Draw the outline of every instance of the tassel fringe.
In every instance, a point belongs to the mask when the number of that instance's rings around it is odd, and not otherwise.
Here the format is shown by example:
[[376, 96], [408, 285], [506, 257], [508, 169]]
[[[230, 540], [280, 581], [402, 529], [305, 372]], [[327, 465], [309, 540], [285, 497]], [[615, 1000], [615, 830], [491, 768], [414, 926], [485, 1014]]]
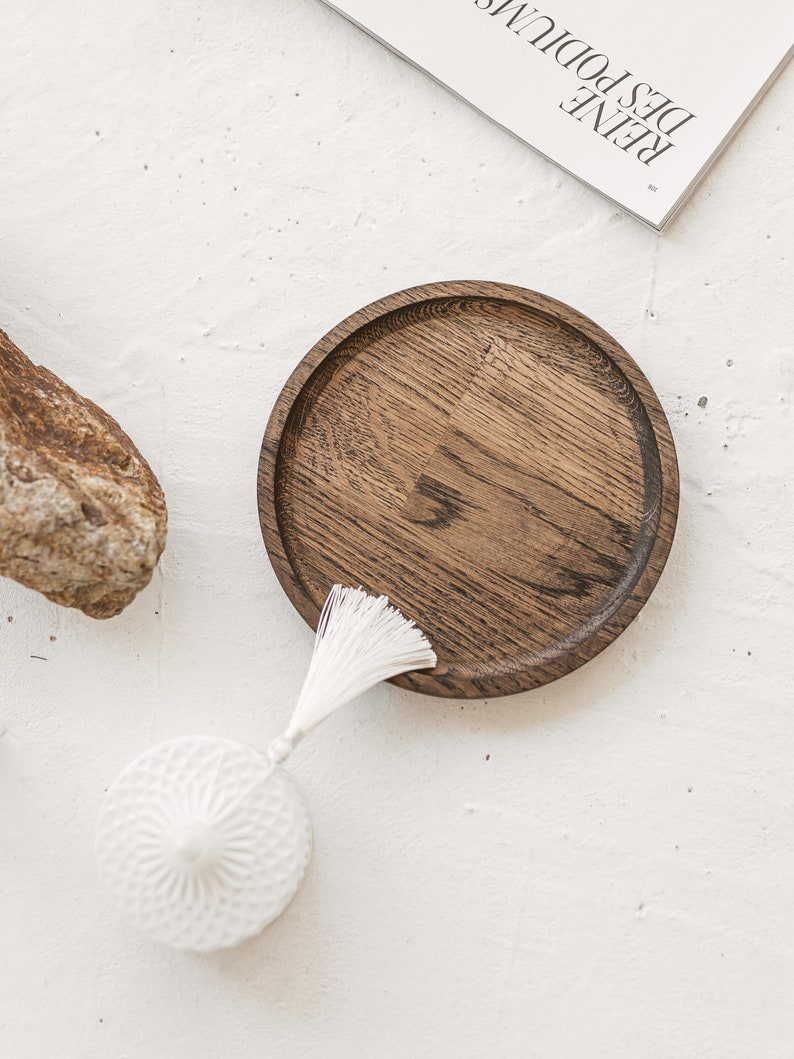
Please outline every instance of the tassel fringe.
[[333, 586], [320, 615], [312, 659], [292, 718], [285, 733], [271, 743], [268, 753], [273, 762], [283, 761], [305, 735], [335, 710], [380, 682], [410, 670], [433, 667], [438, 661], [430, 643], [418, 627], [390, 603], [387, 596], [371, 596], [362, 589], [347, 588], [338, 584]]

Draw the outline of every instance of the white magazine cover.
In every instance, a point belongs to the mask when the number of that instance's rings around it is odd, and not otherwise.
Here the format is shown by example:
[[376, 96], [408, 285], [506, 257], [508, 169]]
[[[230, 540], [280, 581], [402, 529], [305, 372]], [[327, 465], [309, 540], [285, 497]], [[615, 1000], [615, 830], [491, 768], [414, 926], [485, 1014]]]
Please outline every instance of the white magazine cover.
[[633, 0], [610, 0], [601, 4], [578, 0], [545, 0], [541, 6], [512, 0], [325, 0], [329, 5], [528, 144], [659, 231], [670, 220], [794, 50], [794, 0], [757, 0], [751, 5], [727, 3], [722, 0], [668, 0], [662, 5], [639, 5]]

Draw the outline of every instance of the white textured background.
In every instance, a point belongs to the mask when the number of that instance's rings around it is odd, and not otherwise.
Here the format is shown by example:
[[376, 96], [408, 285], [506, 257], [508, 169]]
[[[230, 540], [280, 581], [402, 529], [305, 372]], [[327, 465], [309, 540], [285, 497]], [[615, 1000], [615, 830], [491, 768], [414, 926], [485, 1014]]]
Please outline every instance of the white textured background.
[[[0, 581], [0, 715], [8, 729], [0, 744], [0, 1053], [4, 1059], [88, 1059], [433, 1057], [519, 1059], [780, 1059], [794, 1049], [794, 709], [792, 354], [794, 68], [787, 69], [671, 229], [659, 238], [458, 102], [314, 0], [138, 0], [128, 3], [4, 0], [0, 9], [0, 324], [23, 350], [115, 415], [160, 475], [170, 507], [169, 546], [152, 584], [122, 616], [102, 624]], [[683, 474], [679, 530], [666, 573], [640, 618], [612, 647], [575, 674], [534, 694], [461, 706], [382, 687], [328, 722], [292, 760], [314, 815], [317, 848], [305, 886], [285, 915], [260, 937], [226, 954], [198, 958], [157, 948], [122, 927], [95, 886], [93, 824], [104, 789], [131, 757], [161, 738], [208, 731], [263, 746], [287, 719], [310, 652], [311, 635], [286, 600], [265, 558], [256, 515], [255, 469], [262, 432], [276, 394], [294, 365], [326, 330], [363, 304], [407, 285], [452, 278], [488, 278], [529, 286], [571, 303], [614, 334], [646, 371], [670, 416]]]

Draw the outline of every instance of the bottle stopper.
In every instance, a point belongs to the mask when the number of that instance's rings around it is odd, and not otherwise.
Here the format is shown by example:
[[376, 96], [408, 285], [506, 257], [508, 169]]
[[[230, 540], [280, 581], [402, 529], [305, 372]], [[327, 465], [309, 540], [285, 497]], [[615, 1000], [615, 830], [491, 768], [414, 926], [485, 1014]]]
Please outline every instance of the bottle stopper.
[[336, 709], [381, 681], [410, 670], [435, 666], [436, 656], [426, 636], [384, 597], [335, 584], [321, 612], [312, 658], [293, 716], [286, 730], [263, 753], [222, 737], [196, 736], [168, 740], [142, 753], [125, 768], [107, 792], [97, 824], [96, 852], [100, 879], [122, 917], [148, 937], [177, 949], [205, 952], [230, 947], [259, 932], [285, 910], [303, 881], [311, 853], [311, 821], [304, 799], [283, 764], [303, 737]]

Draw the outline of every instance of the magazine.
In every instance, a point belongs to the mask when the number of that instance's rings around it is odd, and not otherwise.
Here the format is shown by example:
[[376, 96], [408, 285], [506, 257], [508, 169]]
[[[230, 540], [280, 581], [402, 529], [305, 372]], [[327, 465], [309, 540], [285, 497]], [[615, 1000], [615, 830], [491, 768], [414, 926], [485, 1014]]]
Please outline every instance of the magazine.
[[324, 0], [330, 6], [528, 144], [658, 231], [673, 217], [794, 50], [794, 0], [757, 0], [750, 6], [710, 0], [668, 0], [663, 6], [642, 6], [631, 0], [595, 4], [582, 0], [550, 0], [542, 6], [510, 0]]

